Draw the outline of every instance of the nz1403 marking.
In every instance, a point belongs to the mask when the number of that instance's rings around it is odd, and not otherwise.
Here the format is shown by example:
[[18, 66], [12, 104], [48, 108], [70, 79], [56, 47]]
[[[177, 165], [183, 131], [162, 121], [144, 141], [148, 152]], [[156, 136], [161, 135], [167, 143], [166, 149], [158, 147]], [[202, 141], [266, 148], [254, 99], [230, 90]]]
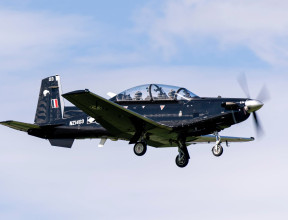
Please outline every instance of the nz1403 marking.
[[69, 123], [70, 126], [81, 125], [85, 123], [85, 120], [83, 119], [79, 120], [71, 121]]

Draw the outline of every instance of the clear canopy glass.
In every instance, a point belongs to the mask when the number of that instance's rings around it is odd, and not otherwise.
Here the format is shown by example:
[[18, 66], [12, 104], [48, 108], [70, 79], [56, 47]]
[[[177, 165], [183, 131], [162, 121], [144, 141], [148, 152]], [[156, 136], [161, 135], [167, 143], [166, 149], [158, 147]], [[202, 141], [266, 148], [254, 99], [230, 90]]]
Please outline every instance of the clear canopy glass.
[[189, 100], [198, 96], [186, 89], [181, 87], [167, 85], [157, 84], [145, 84], [147, 85], [143, 85], [131, 88], [120, 93], [116, 96], [117, 101], [140, 101], [171, 100]]

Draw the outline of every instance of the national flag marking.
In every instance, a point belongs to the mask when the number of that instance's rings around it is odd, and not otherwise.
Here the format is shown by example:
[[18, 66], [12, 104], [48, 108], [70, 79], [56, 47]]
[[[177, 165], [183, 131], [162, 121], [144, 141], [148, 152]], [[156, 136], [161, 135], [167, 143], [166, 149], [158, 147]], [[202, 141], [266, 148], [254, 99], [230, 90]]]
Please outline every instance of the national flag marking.
[[51, 102], [52, 108], [59, 108], [58, 99], [52, 99]]

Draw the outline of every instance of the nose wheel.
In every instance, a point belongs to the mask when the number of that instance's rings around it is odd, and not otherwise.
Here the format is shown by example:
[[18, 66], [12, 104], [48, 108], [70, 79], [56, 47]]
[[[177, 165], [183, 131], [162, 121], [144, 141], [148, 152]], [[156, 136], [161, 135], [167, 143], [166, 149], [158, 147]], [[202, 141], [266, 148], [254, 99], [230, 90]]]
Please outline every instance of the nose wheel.
[[216, 145], [212, 148], [212, 152], [214, 156], [218, 157], [222, 155], [223, 153], [223, 147], [219, 144], [217, 145]]
[[219, 157], [223, 154], [223, 147], [221, 145], [221, 138], [219, 134], [217, 133], [219, 132], [215, 132], [214, 134], [216, 137], [216, 145], [212, 148], [212, 152], [214, 156]]
[[134, 153], [138, 156], [142, 156], [146, 153], [147, 149], [147, 144], [144, 142], [137, 142], [134, 146]]

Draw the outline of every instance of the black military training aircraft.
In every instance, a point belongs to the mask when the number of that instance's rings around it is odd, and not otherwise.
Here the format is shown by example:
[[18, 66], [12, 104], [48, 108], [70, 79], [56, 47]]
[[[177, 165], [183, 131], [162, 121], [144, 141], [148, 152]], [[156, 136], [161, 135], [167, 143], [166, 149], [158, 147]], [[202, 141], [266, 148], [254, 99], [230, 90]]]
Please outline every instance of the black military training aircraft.
[[[176, 158], [176, 165], [183, 168], [188, 164], [190, 157], [187, 149], [188, 145], [199, 143], [217, 141], [211, 152], [216, 156], [221, 156], [224, 150], [220, 143], [239, 142], [253, 141], [255, 138], [221, 137], [218, 132], [235, 124], [242, 122], [248, 118], [252, 112], [256, 125], [260, 126], [255, 112], [263, 106], [262, 102], [248, 98], [202, 98], [182, 87], [154, 84], [149, 84], [135, 87], [124, 91], [118, 94], [108, 93], [112, 99], [108, 100], [87, 90], [74, 91], [62, 95], [60, 77], [56, 75], [43, 79], [40, 91], [38, 104], [34, 124], [25, 123], [14, 121], [5, 121], [0, 123], [14, 129], [26, 132], [30, 135], [49, 140], [52, 146], [71, 148], [75, 139], [96, 138], [101, 139], [98, 147], [103, 147], [107, 139], [116, 140], [125, 140], [134, 145], [134, 153], [140, 157], [146, 153], [147, 145], [160, 148], [165, 147], [178, 147], [179, 153]], [[70, 107], [65, 106], [63, 97], [75, 105]]]

